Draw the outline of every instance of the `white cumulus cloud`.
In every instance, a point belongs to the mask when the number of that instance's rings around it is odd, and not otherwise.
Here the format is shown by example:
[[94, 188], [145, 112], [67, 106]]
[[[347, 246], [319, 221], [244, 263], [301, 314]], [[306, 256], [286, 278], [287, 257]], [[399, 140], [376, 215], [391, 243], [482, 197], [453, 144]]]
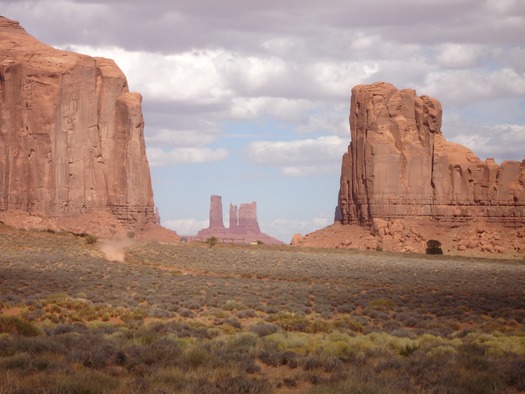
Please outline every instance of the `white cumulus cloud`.
[[181, 219], [171, 220], [162, 221], [162, 225], [168, 228], [177, 232], [177, 234], [182, 236], [187, 235], [195, 235], [199, 230], [209, 227], [209, 220], [203, 220], [192, 218], [185, 219]]
[[517, 73], [514, 69], [507, 68], [487, 72], [483, 72], [479, 70], [442, 70], [429, 73], [425, 79], [425, 84], [422, 89], [425, 93], [437, 98], [448, 105], [456, 105], [460, 106], [469, 104], [478, 101], [483, 101], [501, 98], [511, 98], [525, 95], [525, 75]]
[[483, 47], [479, 45], [452, 43], [446, 43], [439, 46], [436, 58], [441, 65], [451, 68], [460, 68], [475, 67], [479, 65], [481, 56], [483, 53]]
[[267, 227], [270, 233], [287, 242], [291, 241], [294, 234], [299, 233], [303, 235], [307, 234], [325, 227], [333, 223], [333, 216], [325, 214], [321, 214], [302, 220], [283, 218], [275, 218]]
[[246, 156], [248, 160], [256, 164], [268, 166], [281, 167], [283, 175], [292, 176], [320, 175], [339, 171], [341, 158], [348, 145], [348, 139], [337, 136], [324, 136], [316, 138], [286, 141], [256, 141], [249, 144], [247, 149]]
[[180, 148], [185, 147], [200, 147], [214, 142], [218, 137], [217, 133], [214, 133], [196, 130], [176, 130], [162, 129], [151, 136], [146, 136], [146, 143], [150, 145], [171, 146]]
[[220, 148], [216, 149], [188, 147], [184, 148], [175, 148], [167, 151], [160, 148], [151, 147], [147, 149], [147, 156], [151, 167], [158, 167], [173, 166], [185, 163], [201, 163], [225, 160], [229, 155], [227, 150]]
[[454, 141], [468, 147], [477, 153], [482, 159], [490, 157], [495, 159], [499, 163], [506, 160], [513, 160], [520, 161], [525, 159], [525, 152], [523, 148], [525, 145], [525, 125], [509, 124], [500, 124], [493, 127], [487, 127], [482, 133], [474, 134], [460, 134], [455, 137]]

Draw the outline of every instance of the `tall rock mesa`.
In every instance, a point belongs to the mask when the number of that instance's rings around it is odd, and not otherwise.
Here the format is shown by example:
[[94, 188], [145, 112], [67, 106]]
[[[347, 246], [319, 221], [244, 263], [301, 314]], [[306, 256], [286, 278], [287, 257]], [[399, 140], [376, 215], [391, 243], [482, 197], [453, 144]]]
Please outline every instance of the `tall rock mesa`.
[[242, 234], [243, 233], [253, 233], [255, 234], [260, 233], [260, 229], [257, 218], [257, 205], [255, 201], [251, 203], [244, 203], [239, 206], [230, 204], [230, 217], [229, 228], [230, 232]]
[[257, 205], [255, 201], [251, 203], [246, 203], [240, 204], [238, 215], [238, 219], [239, 227], [245, 231], [257, 233], [260, 232], [260, 229], [257, 218]]
[[222, 197], [216, 195], [212, 195], [210, 203], [210, 228], [224, 228], [223, 218]]
[[53, 218], [59, 227], [73, 227], [77, 230], [84, 230], [86, 214], [90, 217], [104, 217], [116, 227], [140, 228], [147, 224], [156, 223], [149, 167], [146, 155], [143, 130], [144, 122], [141, 107], [142, 95], [129, 92], [126, 77], [112, 60], [97, 58], [55, 49], [40, 42], [30, 35], [15, 21], [0, 16], [0, 215], [3, 219], [9, 217], [8, 213], [18, 211], [34, 217]]
[[376, 83], [371, 85], [358, 85], [352, 89], [350, 115], [351, 143], [343, 158], [339, 197], [338, 218], [344, 224], [357, 224], [367, 227], [377, 227], [375, 220], [416, 219], [434, 219], [442, 223], [456, 224], [476, 219], [488, 222], [496, 222], [509, 227], [525, 226], [525, 162], [507, 161], [498, 166], [492, 159], [482, 161], [470, 150], [460, 145], [446, 141], [441, 132], [442, 109], [438, 100], [424, 96], [418, 97], [412, 89], [399, 90], [389, 83]]

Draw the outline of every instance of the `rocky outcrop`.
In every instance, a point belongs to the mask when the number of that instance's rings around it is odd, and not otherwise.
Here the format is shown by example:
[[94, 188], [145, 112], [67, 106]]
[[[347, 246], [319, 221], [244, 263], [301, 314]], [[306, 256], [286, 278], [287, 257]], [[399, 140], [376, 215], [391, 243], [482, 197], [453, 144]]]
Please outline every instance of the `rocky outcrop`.
[[424, 252], [426, 240], [439, 239], [447, 252], [470, 254], [484, 253], [519, 254], [524, 252], [523, 237], [525, 230], [525, 162], [507, 161], [498, 166], [493, 159], [481, 160], [468, 148], [445, 140], [441, 131], [442, 108], [438, 100], [425, 96], [418, 97], [413, 89], [399, 90], [389, 83], [377, 83], [370, 85], [359, 85], [353, 88], [350, 109], [351, 142], [347, 153], [343, 155], [338, 207], [336, 211], [336, 224], [325, 229], [305, 236], [299, 244], [314, 246], [331, 246], [347, 248]]
[[425, 253], [426, 242], [431, 239], [439, 240], [446, 255], [484, 256], [488, 255], [509, 258], [523, 258], [525, 253], [525, 228], [512, 229], [501, 224], [476, 221], [462, 224], [458, 226], [448, 226], [432, 220], [403, 220], [399, 219], [387, 221], [376, 219], [372, 229], [357, 225], [344, 225], [337, 221], [334, 224], [304, 236], [295, 235], [290, 245], [297, 246], [364, 250]]
[[200, 230], [195, 238], [203, 240], [213, 236], [224, 242], [250, 243], [259, 241], [265, 244], [282, 244], [284, 243], [260, 231], [260, 229], [257, 218], [257, 207], [256, 202], [242, 204], [238, 207], [230, 203], [229, 218], [229, 226], [227, 229], [223, 224], [222, 201], [222, 196], [212, 195], [210, 203], [210, 224], [208, 228]]
[[210, 228], [217, 229], [224, 229], [222, 202], [222, 196], [211, 195], [210, 210], [209, 220]]
[[[112, 60], [92, 57], [56, 49], [42, 43], [31, 36], [15, 21], [0, 17], [0, 219], [18, 225], [30, 223], [30, 227], [44, 226], [71, 229], [75, 231], [116, 232], [128, 229], [140, 229], [156, 222], [149, 167], [146, 155], [143, 131], [144, 123], [141, 107], [142, 95], [130, 92], [125, 76]], [[89, 229], [84, 228], [90, 220], [94, 222]]]
[[231, 232], [236, 233], [253, 233], [255, 234], [260, 233], [260, 229], [257, 218], [257, 210], [256, 201], [251, 203], [244, 203], [237, 207], [236, 205], [230, 204], [230, 221], [229, 228]]
[[372, 227], [374, 219], [392, 220], [401, 218], [430, 219], [457, 224], [477, 219], [505, 224], [513, 227], [525, 225], [525, 162], [507, 161], [498, 166], [492, 159], [482, 161], [468, 148], [446, 141], [441, 132], [441, 104], [436, 100], [426, 96], [418, 97], [412, 89], [399, 90], [387, 83], [377, 83], [372, 85], [358, 85], [352, 91], [350, 115], [351, 143], [343, 159], [339, 198], [340, 218], [343, 224], [358, 224]]

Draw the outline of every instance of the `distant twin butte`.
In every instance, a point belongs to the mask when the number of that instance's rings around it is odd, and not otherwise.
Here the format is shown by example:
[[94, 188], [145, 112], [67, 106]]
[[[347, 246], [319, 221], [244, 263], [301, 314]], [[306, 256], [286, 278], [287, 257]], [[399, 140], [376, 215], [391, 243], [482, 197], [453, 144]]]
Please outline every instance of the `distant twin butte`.
[[260, 231], [256, 211], [257, 207], [256, 202], [242, 204], [238, 207], [230, 203], [229, 220], [229, 228], [224, 227], [223, 216], [222, 196], [212, 195], [210, 203], [209, 228], [200, 230], [194, 238], [204, 240], [213, 236], [222, 242], [239, 243], [261, 243], [272, 245], [279, 245], [284, 243]]

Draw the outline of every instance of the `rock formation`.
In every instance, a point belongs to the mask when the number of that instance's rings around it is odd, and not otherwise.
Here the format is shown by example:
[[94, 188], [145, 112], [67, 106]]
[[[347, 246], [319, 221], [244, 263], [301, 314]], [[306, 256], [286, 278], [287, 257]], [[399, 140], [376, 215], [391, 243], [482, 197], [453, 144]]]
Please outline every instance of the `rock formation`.
[[211, 196], [209, 220], [210, 224], [210, 228], [224, 228], [223, 218], [222, 201], [222, 197], [214, 195]]
[[143, 129], [144, 123], [141, 107], [142, 95], [129, 92], [126, 77], [112, 60], [92, 57], [56, 49], [42, 43], [31, 36], [15, 21], [0, 16], [0, 219], [9, 224], [25, 227], [44, 227], [64, 229], [80, 232], [103, 233], [121, 232], [127, 229], [142, 229], [156, 222], [148, 161], [146, 157]]
[[[376, 83], [371, 85], [359, 85], [353, 88], [350, 111], [351, 142], [347, 153], [343, 155], [338, 209], [336, 219], [346, 225], [357, 225], [371, 230], [376, 247], [397, 250], [423, 250], [424, 242], [443, 229], [442, 236], [451, 238], [443, 240], [450, 250], [463, 251], [472, 243], [461, 238], [470, 232], [477, 234], [493, 231], [503, 232], [516, 238], [516, 242], [507, 246], [511, 253], [520, 249], [519, 228], [525, 227], [525, 162], [507, 161], [498, 166], [493, 159], [481, 160], [468, 148], [445, 140], [441, 131], [442, 108], [438, 100], [425, 96], [417, 97], [415, 91], [410, 89], [399, 90], [389, 83]], [[485, 245], [474, 240], [472, 248], [501, 252], [505, 247], [501, 245]]]
[[[236, 224], [232, 229], [231, 222], [230, 223], [230, 228], [235, 232], [244, 233], [242, 232], [255, 233], [255, 234], [260, 233], [260, 228], [258, 223], [256, 209], [257, 211], [256, 201], [251, 203], [244, 203], [239, 206], [237, 217], [234, 213], [230, 220], [233, 219]], [[237, 206], [231, 205], [230, 212], [237, 212]]]
[[374, 219], [419, 218], [455, 222], [476, 219], [506, 223], [513, 226], [525, 226], [525, 162], [505, 161], [500, 167], [491, 159], [482, 161], [470, 150], [460, 145], [446, 141], [441, 132], [441, 106], [438, 101], [425, 96], [417, 97], [414, 90], [398, 90], [390, 84], [379, 83], [367, 86], [360, 85], [353, 88], [350, 114], [351, 142], [348, 152], [343, 158], [339, 204], [343, 224], [351, 223], [371, 226]]
[[235, 242], [248, 243], [260, 241], [266, 244], [282, 244], [284, 243], [260, 231], [260, 229], [257, 218], [257, 207], [256, 202], [242, 204], [238, 207], [230, 203], [229, 219], [230, 218], [229, 226], [227, 229], [223, 224], [222, 201], [222, 196], [212, 195], [210, 203], [210, 224], [208, 228], [200, 230], [196, 236], [202, 240], [214, 236], [225, 242]]

